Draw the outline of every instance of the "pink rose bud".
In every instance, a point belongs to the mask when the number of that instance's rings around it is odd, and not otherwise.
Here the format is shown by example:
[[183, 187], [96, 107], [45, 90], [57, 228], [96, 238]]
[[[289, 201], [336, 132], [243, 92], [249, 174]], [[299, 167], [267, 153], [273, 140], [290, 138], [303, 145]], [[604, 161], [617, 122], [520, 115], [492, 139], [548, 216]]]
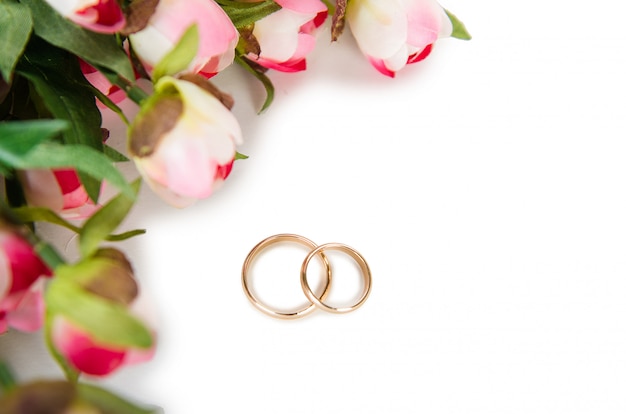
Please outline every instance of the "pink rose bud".
[[121, 30], [126, 24], [125, 16], [116, 0], [45, 0], [48, 4], [56, 10], [62, 15], [77, 24], [84, 27], [89, 30], [102, 33], [114, 33]]
[[[236, 146], [242, 143], [241, 130], [236, 118], [224, 104], [215, 96], [196, 84], [189, 81], [167, 77], [162, 77], [155, 86], [155, 93], [142, 107], [129, 131], [129, 151], [139, 171], [155, 193], [171, 205], [184, 208], [199, 199], [208, 198], [228, 176], [236, 155]], [[200, 77], [205, 82], [209, 82]]]
[[35, 331], [41, 327], [43, 319], [43, 313], [42, 286], [40, 281], [42, 277], [51, 276], [51, 271], [36, 254], [30, 244], [13, 229], [0, 222], [0, 334], [6, 331], [9, 326], [19, 330], [28, 332]]
[[396, 72], [408, 65], [424, 59], [429, 55], [434, 43], [440, 38], [450, 36], [453, 29], [452, 23], [443, 8], [434, 0], [353, 0], [348, 3], [346, 16], [350, 29], [363, 53], [378, 71], [393, 78]]
[[195, 57], [184, 73], [201, 73], [208, 77], [213, 75], [229, 66], [233, 61], [239, 34], [228, 16], [220, 6], [212, 0], [161, 0], [145, 28], [138, 32], [130, 35], [131, 47], [147, 69], [149, 73], [161, 59], [173, 49], [187, 29], [195, 23], [198, 27], [199, 39], [199, 46]]
[[259, 45], [260, 51], [258, 56], [252, 53], [248, 53], [247, 57], [265, 67], [285, 72], [294, 72], [306, 69], [306, 57], [314, 48], [316, 40], [314, 34], [315, 30], [323, 24], [328, 14], [327, 6], [321, 0], [275, 0], [283, 8], [255, 22], [252, 33]]
[[18, 171], [18, 179], [22, 185], [26, 200], [30, 206], [39, 207], [46, 207], [58, 213], [67, 219], [81, 219], [91, 216], [99, 207], [90, 200], [75, 170], [69, 169], [46, 170], [40, 169], [28, 170]]
[[154, 347], [147, 350], [136, 348], [113, 346], [99, 341], [91, 335], [88, 331], [73, 323], [68, 319], [62, 316], [58, 316], [53, 319], [51, 331], [53, 344], [57, 351], [66, 358], [74, 369], [85, 374], [93, 376], [107, 376], [124, 366], [147, 361], [151, 359], [154, 352]]
[[[93, 376], [107, 376], [123, 366], [146, 361], [152, 357], [154, 352], [154, 341], [149, 348], [115, 345], [99, 339], [95, 332], [103, 326], [117, 324], [116, 314], [97, 311], [89, 316], [89, 326], [73, 321], [72, 315], [54, 308], [50, 310], [52, 322], [50, 328], [52, 344], [58, 353], [64, 357], [75, 370]], [[93, 261], [84, 268], [74, 269], [74, 274], [63, 269], [58, 278], [74, 278], [80, 283], [84, 300], [107, 303], [107, 306], [120, 307], [126, 310], [129, 315], [135, 313], [132, 308], [138, 295], [138, 287], [130, 264], [124, 255], [119, 250], [109, 248], [99, 250], [94, 257]], [[70, 297], [54, 298], [55, 301], [64, 300], [70, 302], [74, 299]]]

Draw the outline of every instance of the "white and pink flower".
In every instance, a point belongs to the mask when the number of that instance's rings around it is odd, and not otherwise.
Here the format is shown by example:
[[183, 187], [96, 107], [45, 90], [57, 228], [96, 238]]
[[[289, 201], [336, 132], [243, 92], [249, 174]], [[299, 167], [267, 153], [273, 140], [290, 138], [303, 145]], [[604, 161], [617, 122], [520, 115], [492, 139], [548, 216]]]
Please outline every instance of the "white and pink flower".
[[117, 0], [47, 0], [45, 1], [62, 15], [77, 24], [84, 27], [89, 30], [101, 33], [114, 33], [119, 31], [126, 25], [126, 20], [124, 15]]
[[43, 277], [51, 276], [51, 271], [36, 254], [29, 243], [10, 228], [0, 224], [0, 334], [6, 331], [10, 327], [23, 331], [31, 332], [40, 328], [43, 320], [44, 306], [42, 295], [42, 285]]
[[363, 53], [377, 70], [385, 75], [392, 77], [408, 64], [414, 63], [422, 60], [429, 55], [435, 42], [440, 38], [450, 36], [453, 30], [453, 25], [443, 8], [434, 0], [351, 0], [348, 4], [346, 16], [350, 29]]
[[235, 50], [239, 37], [239, 33], [228, 16], [220, 6], [212, 0], [161, 0], [145, 28], [129, 36], [133, 50], [150, 73], [154, 67], [165, 55], [171, 51], [190, 26], [197, 23], [199, 35], [199, 46], [195, 58], [183, 73], [200, 73], [208, 77], [212, 76], [232, 64], [235, 54]]
[[162, 77], [155, 86], [156, 93], [151, 100], [145, 104], [129, 130], [129, 151], [139, 171], [155, 193], [171, 205], [182, 208], [211, 195], [229, 175], [236, 155], [236, 147], [242, 143], [241, 129], [234, 115], [215, 96], [191, 82], [170, 77]]
[[53, 170], [39, 169], [18, 171], [17, 175], [22, 187], [27, 202], [30, 206], [48, 208], [58, 213], [66, 219], [81, 219], [91, 216], [99, 207], [88, 196], [75, 170], [69, 169], [57, 169]]
[[264, 67], [285, 72], [294, 72], [306, 69], [306, 56], [314, 49], [316, 41], [315, 32], [325, 21], [328, 15], [327, 6], [320, 0], [275, 0], [283, 8], [255, 22], [252, 33], [259, 44], [260, 52], [259, 56], [249, 53], [247, 57]]

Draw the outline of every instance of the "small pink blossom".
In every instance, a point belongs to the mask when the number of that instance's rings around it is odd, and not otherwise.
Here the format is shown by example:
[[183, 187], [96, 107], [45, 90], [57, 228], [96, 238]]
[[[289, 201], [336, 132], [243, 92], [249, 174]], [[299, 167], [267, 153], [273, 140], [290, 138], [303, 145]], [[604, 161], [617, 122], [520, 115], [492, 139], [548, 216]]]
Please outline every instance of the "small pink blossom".
[[275, 0], [282, 8], [256, 22], [252, 33], [258, 42], [261, 53], [257, 56], [251, 53], [247, 54], [248, 58], [267, 68], [273, 69], [285, 72], [294, 72], [306, 69], [306, 57], [314, 48], [316, 41], [314, 34], [317, 28], [321, 26], [327, 18], [328, 12], [326, 5], [321, 0]]
[[443, 8], [434, 0], [353, 0], [348, 3], [346, 16], [350, 29], [363, 53], [377, 70], [387, 76], [394, 77], [395, 73], [409, 64], [421, 61], [429, 55], [435, 42], [440, 38], [450, 36], [453, 29], [452, 23]]
[[126, 23], [125, 17], [119, 5], [116, 0], [44, 0], [62, 15], [77, 24], [84, 27], [89, 30], [102, 33], [114, 33], [122, 29]]
[[19, 235], [3, 225], [0, 229], [0, 333], [5, 332], [9, 326], [28, 332], [37, 330], [41, 327], [43, 319], [43, 303], [41, 277], [51, 276], [51, 271], [35, 253], [31, 245]]
[[235, 54], [235, 50], [239, 37], [239, 33], [224, 10], [214, 0], [161, 0], [145, 28], [129, 36], [133, 50], [141, 60], [147, 70], [151, 72], [155, 65], [168, 53], [173, 49], [187, 29], [194, 24], [198, 25], [199, 45], [195, 58], [183, 73], [201, 73], [208, 78], [232, 64]]
[[68, 219], [81, 219], [91, 216], [99, 207], [88, 196], [75, 170], [69, 169], [59, 169], [51, 170], [36, 169], [32, 170], [24, 170], [18, 172], [18, 178], [21, 183], [28, 205], [36, 207], [46, 207], [58, 213]]

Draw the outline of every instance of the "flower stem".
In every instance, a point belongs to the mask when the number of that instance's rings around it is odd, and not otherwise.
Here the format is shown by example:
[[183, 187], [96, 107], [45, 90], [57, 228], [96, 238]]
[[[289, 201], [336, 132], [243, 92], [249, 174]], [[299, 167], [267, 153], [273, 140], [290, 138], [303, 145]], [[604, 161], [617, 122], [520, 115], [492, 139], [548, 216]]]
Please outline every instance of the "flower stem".
[[134, 102], [139, 105], [143, 101], [149, 97], [149, 95], [139, 87], [132, 85], [128, 85], [123, 89], [125, 90], [128, 97], [129, 98]]
[[33, 240], [34, 242], [33, 246], [35, 250], [38, 255], [46, 264], [50, 269], [55, 269], [59, 266], [65, 263], [65, 261], [56, 250], [53, 246], [43, 241], [39, 240]]

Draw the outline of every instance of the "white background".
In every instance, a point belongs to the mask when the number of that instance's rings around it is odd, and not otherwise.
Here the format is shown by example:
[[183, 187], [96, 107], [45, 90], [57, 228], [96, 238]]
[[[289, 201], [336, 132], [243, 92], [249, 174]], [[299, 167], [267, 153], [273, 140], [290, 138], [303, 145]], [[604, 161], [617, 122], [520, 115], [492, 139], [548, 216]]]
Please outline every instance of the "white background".
[[[234, 111], [242, 125], [246, 143], [239, 150], [251, 158], [237, 162], [230, 178], [216, 195], [182, 211], [167, 207], [146, 188], [124, 228], [147, 228], [148, 234], [120, 245], [132, 260], [159, 333], [158, 352], [151, 363], [127, 368], [100, 383], [133, 399], [163, 407], [166, 413], [378, 414], [415, 413], [564, 413], [623, 414], [626, 410], [626, 62], [623, 17], [614, 9], [620, 2], [538, 1], [515, 2], [450, 0], [442, 4], [465, 22], [474, 40], [442, 39], [425, 62], [408, 67], [392, 80], [377, 73], [360, 54], [349, 32], [331, 45], [328, 30], [322, 31], [306, 72], [294, 74], [269, 73], [276, 88], [275, 102], [265, 114], [255, 115], [264, 98], [261, 84], [237, 67], [220, 74], [215, 81], [236, 99]], [[351, 314], [335, 315], [318, 312], [306, 319], [288, 322], [269, 318], [250, 305], [241, 289], [240, 270], [248, 251], [265, 237], [283, 232], [298, 233], [319, 243], [342, 242], [355, 247], [368, 260], [374, 279], [372, 294], [364, 306]], [[13, 333], [0, 339], [0, 357], [9, 358], [23, 380], [60, 375], [38, 336]], [[299, 295], [297, 259], [289, 276], [281, 275], [270, 288]], [[336, 273], [337, 283], [357, 288], [357, 275]]]

